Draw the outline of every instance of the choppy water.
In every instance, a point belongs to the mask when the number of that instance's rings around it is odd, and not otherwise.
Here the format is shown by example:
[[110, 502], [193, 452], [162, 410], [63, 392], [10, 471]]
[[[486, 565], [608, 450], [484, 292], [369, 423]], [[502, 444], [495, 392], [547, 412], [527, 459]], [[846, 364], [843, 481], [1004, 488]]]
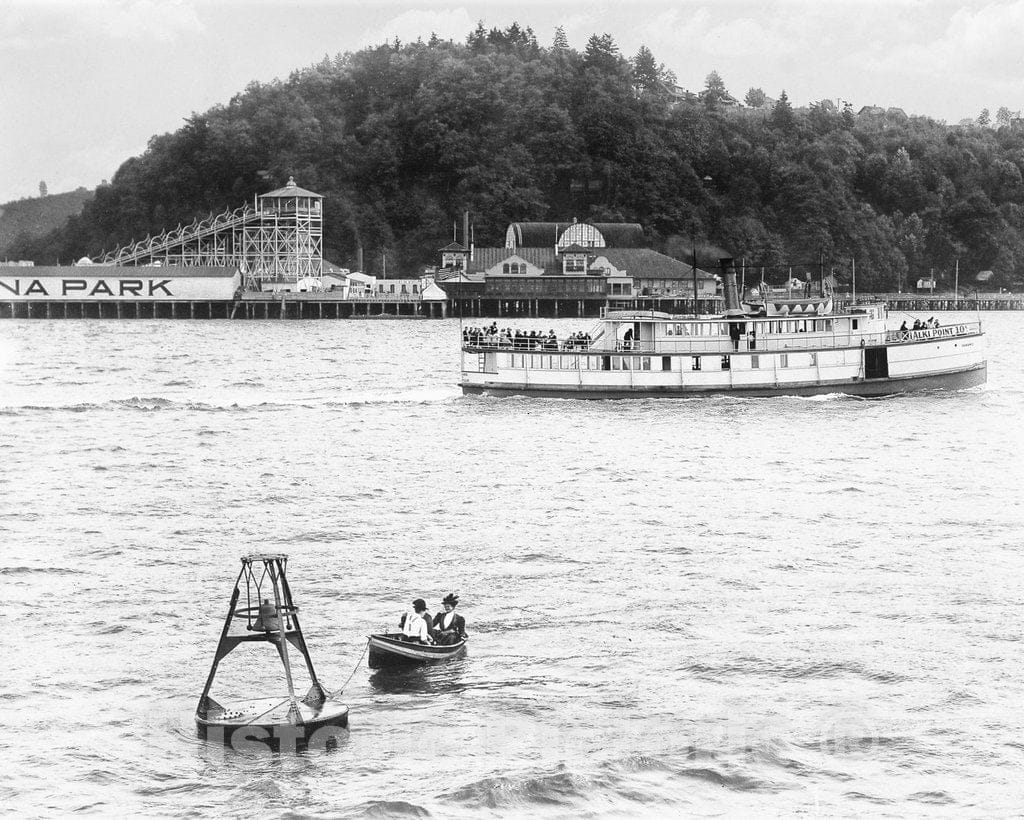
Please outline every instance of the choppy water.
[[[609, 817], [664, 814], [1017, 815], [1024, 805], [1022, 466], [1024, 375], [1014, 331], [1019, 315], [989, 313], [990, 384], [974, 391], [866, 401], [846, 398], [599, 402], [461, 397], [456, 389], [457, 325], [453, 322], [0, 322], [0, 653], [0, 807], [11, 813], [497, 817]], [[472, 636], [468, 658], [429, 672], [395, 676], [358, 668], [346, 690], [352, 728], [336, 750], [278, 757], [237, 754], [196, 740], [193, 717], [242, 552], [284, 551], [318, 671], [328, 687], [342, 685], [361, 655], [367, 633], [393, 621], [415, 595], [427, 597], [434, 612], [443, 592], [457, 588]]]

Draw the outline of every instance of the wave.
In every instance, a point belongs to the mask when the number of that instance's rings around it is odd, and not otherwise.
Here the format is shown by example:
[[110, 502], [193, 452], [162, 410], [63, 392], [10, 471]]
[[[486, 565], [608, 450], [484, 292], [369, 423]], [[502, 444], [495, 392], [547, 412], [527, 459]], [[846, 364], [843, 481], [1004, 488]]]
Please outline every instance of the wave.
[[353, 807], [341, 817], [359, 817], [380, 818], [405, 817], [423, 818], [433, 816], [431, 812], [425, 808], [416, 804], [401, 800], [373, 800]]
[[[648, 775], [658, 775], [668, 784], [677, 779], [702, 781], [727, 789], [744, 792], [777, 791], [777, 786], [741, 772], [709, 764], [710, 755], [701, 755], [704, 760], [697, 766], [694, 760], [674, 761], [658, 756], [632, 754], [600, 763], [595, 772], [584, 774], [571, 771], [563, 764], [556, 765], [552, 771], [526, 774], [487, 777], [464, 785], [441, 795], [440, 799], [473, 808], [485, 808], [506, 813], [526, 812], [532, 807], [543, 806], [569, 810], [576, 815], [586, 814], [585, 804], [605, 806], [609, 794], [625, 798], [631, 806], [644, 805], [649, 811], [652, 803], [661, 801], [651, 789], [637, 790], [636, 774], [641, 773], [645, 783], [649, 783]], [[676, 802], [679, 790], [671, 787], [662, 793], [662, 800]]]
[[16, 566], [14, 567], [0, 567], [0, 575], [39, 574], [70, 575], [86, 574], [82, 571], [64, 567], [38, 567]]
[[698, 662], [689, 663], [680, 667], [679, 671], [699, 677], [715, 679], [725, 675], [746, 675], [752, 672], [776, 675], [792, 679], [815, 678], [833, 678], [851, 675], [882, 683], [898, 683], [907, 681], [908, 677], [889, 671], [868, 669], [858, 662], [841, 663], [835, 662], [824, 662], [796, 665], [780, 665], [755, 657], [737, 657], [734, 662], [712, 666]]
[[131, 397], [126, 399], [114, 399], [103, 402], [86, 402], [70, 404], [43, 404], [11, 405], [0, 407], [0, 415], [18, 416], [30, 413], [45, 412], [62, 412], [81, 413], [118, 410], [135, 410], [143, 412], [156, 412], [172, 410], [188, 410], [202, 412], [248, 412], [253, 410], [290, 411], [300, 407], [305, 408], [312, 407], [307, 403], [268, 402], [217, 404], [207, 402], [174, 400], [162, 397]]
[[323, 400], [268, 401], [217, 403], [202, 401], [173, 399], [161, 396], [136, 396], [99, 402], [10, 405], [0, 406], [0, 416], [17, 416], [31, 413], [50, 412], [82, 413], [117, 410], [135, 410], [143, 412], [154, 412], [180, 410], [209, 412], [292, 411], [298, 408], [312, 409], [318, 406], [330, 408], [346, 408], [393, 404], [441, 404], [453, 401], [459, 396], [449, 389], [424, 388], [390, 393], [367, 392]]
[[461, 397], [455, 390], [444, 388], [418, 388], [416, 389], [386, 393], [373, 392], [363, 393], [355, 393], [325, 402], [326, 407], [348, 407], [369, 406], [387, 404], [437, 404], [451, 402]]
[[506, 809], [533, 804], [572, 806], [587, 797], [591, 790], [588, 781], [569, 772], [563, 765], [559, 765], [554, 773], [523, 777], [503, 776], [489, 777], [465, 785], [443, 795], [445, 799], [471, 806], [481, 806], [493, 809]]

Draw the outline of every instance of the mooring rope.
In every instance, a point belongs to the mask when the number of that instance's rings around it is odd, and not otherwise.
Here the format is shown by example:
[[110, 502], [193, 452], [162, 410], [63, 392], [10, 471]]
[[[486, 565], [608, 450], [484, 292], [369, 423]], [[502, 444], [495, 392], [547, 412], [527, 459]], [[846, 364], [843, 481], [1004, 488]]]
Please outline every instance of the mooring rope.
[[342, 694], [361, 664], [370, 643], [367, 642], [356, 664], [351, 673], [344, 683], [334, 694]]

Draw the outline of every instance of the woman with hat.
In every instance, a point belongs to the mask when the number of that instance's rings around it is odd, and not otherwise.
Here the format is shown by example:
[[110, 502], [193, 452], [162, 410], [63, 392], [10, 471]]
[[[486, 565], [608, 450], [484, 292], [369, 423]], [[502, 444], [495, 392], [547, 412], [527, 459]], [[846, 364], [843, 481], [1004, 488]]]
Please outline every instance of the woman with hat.
[[433, 634], [435, 642], [440, 645], [451, 645], [467, 638], [465, 630], [465, 619], [454, 611], [460, 600], [455, 593], [450, 593], [443, 598], [444, 612], [437, 613], [433, 620]]

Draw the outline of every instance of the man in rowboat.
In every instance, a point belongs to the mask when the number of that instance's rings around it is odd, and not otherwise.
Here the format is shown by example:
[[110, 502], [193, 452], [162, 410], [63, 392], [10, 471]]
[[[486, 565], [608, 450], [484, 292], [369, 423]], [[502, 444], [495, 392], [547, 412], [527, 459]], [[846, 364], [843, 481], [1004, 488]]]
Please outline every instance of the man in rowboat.
[[399, 626], [402, 630], [402, 640], [409, 642], [424, 644], [433, 644], [430, 632], [431, 624], [425, 601], [417, 598], [413, 602], [413, 612], [408, 612], [402, 615]]
[[433, 620], [433, 635], [436, 643], [440, 645], [450, 645], [466, 638], [465, 625], [465, 619], [453, 611], [458, 604], [460, 598], [454, 593], [449, 593], [443, 600], [444, 612], [437, 613]]

